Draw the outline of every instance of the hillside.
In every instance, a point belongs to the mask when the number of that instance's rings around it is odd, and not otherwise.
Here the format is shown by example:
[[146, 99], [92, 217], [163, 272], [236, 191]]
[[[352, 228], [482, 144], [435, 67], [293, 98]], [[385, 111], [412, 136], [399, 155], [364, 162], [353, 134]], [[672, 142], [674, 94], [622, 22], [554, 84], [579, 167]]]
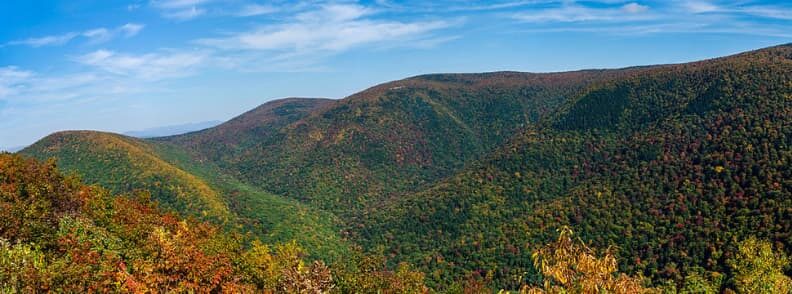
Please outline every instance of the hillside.
[[373, 248], [385, 245], [385, 251], [420, 266], [434, 282], [445, 284], [464, 273], [490, 274], [500, 284], [518, 284], [538, 278], [531, 261], [532, 250], [553, 236], [554, 230], [566, 225], [579, 229], [582, 238], [600, 248], [615, 246], [621, 258], [621, 270], [639, 272], [659, 283], [665, 280], [681, 282], [687, 275], [728, 273], [726, 260], [735, 254], [736, 242], [753, 236], [768, 239], [792, 253], [792, 180], [792, 46], [782, 46], [709, 61], [656, 68], [630, 78], [596, 85], [567, 100], [559, 110], [535, 127], [528, 128], [484, 161], [432, 187], [370, 209], [358, 227], [359, 238]]
[[146, 143], [137, 139], [109, 133], [82, 131], [73, 131], [52, 134], [20, 152], [43, 161], [54, 156], [65, 171], [78, 171], [88, 182], [107, 187], [115, 193], [130, 192], [138, 189], [151, 191], [156, 200], [169, 209], [226, 220], [230, 217], [230, 213], [221, 195], [204, 181], [156, 156], [153, 149]]
[[482, 74], [428, 75], [383, 84], [338, 101], [291, 99], [269, 102], [218, 127], [186, 135], [159, 139], [186, 148], [197, 158], [214, 162], [224, 170], [247, 183], [275, 193], [304, 201], [340, 214], [351, 216], [368, 205], [397, 194], [417, 190], [455, 172], [489, 152], [504, 142], [521, 128], [534, 123], [557, 108], [567, 96], [581, 90], [586, 85], [624, 74], [620, 71], [581, 71], [555, 74], [535, 74], [506, 72]]
[[[165, 292], [188, 293], [347, 293], [354, 292], [415, 293], [426, 292], [422, 275], [402, 266], [398, 272], [390, 272], [370, 261], [365, 268], [329, 267], [321, 261], [306, 262], [304, 250], [293, 243], [277, 244], [264, 244], [256, 240], [249, 242], [241, 235], [225, 232], [217, 226], [163, 212], [145, 199], [145, 193], [114, 195], [101, 188], [83, 185], [76, 177], [62, 175], [52, 162], [43, 164], [23, 157], [0, 153], [0, 242], [0, 290], [4, 293], [40, 293], [45, 292], [68, 293], [116, 292], [131, 293]], [[362, 263], [370, 257], [346, 255], [348, 263]]]
[[114, 134], [88, 131], [54, 133], [20, 152], [41, 160], [54, 158], [61, 169], [77, 174], [86, 182], [104, 187], [115, 193], [128, 193], [140, 190], [147, 191], [163, 208], [204, 219], [229, 227], [251, 232], [256, 236], [269, 243], [295, 240], [317, 258], [333, 261], [348, 253], [348, 244], [339, 236], [340, 226], [334, 216], [311, 208], [297, 202], [259, 190], [244, 184], [229, 176], [224, 176], [210, 163], [196, 163], [182, 151], [166, 144], [159, 144]]

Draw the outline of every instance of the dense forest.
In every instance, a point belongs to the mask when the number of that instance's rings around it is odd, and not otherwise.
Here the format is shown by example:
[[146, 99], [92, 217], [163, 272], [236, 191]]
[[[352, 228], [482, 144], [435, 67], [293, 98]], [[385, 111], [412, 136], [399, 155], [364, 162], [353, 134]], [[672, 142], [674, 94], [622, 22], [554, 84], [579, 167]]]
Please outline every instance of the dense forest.
[[114, 195], [101, 187], [82, 185], [77, 177], [61, 175], [53, 162], [43, 163], [13, 155], [0, 154], [0, 236], [0, 290], [4, 293], [22, 292], [26, 293], [55, 292], [81, 293], [94, 292], [168, 292], [231, 293], [278, 292], [282, 293], [367, 292], [385, 291], [390, 293], [425, 292], [423, 274], [410, 270], [406, 264], [393, 271], [387, 270], [376, 256], [347, 255], [349, 267], [329, 268], [321, 259], [308, 262], [305, 251], [294, 242], [268, 245], [232, 231], [225, 231], [213, 224], [164, 212], [149, 200], [150, 194], [144, 190], [134, 194]]
[[792, 134], [792, 50], [785, 48], [720, 60], [661, 68], [632, 78], [591, 88], [533, 128], [529, 128], [483, 162], [424, 191], [404, 197], [370, 211], [370, 218], [361, 222], [361, 238], [398, 256], [404, 256], [434, 274], [433, 280], [446, 281], [461, 273], [482, 268], [493, 270], [492, 275], [504, 283], [517, 283], [530, 264], [531, 244], [540, 244], [552, 237], [552, 229], [564, 225], [575, 227], [585, 239], [600, 247], [616, 246], [622, 259], [621, 269], [641, 273], [658, 282], [669, 280], [680, 282], [685, 275], [699, 271], [726, 273], [726, 260], [735, 253], [736, 241], [753, 236], [768, 239], [789, 251], [792, 231], [792, 173], [790, 169]]
[[[792, 243], [792, 45], [784, 45], [721, 58], [683, 64], [541, 74], [511, 72], [425, 75], [379, 85], [340, 100], [293, 98], [269, 102], [217, 127], [177, 136], [144, 140], [98, 132], [64, 132], [51, 135], [19, 153], [48, 163], [42, 165], [17, 156], [4, 155], [3, 206], [37, 207], [39, 216], [16, 221], [44, 220], [43, 231], [27, 235], [4, 228], [2, 255], [42, 262], [29, 270], [41, 283], [27, 286], [42, 290], [55, 284], [86, 285], [51, 281], [80, 281], [68, 271], [48, 270], [68, 261], [76, 247], [59, 244], [68, 230], [78, 231], [95, 261], [81, 274], [108, 278], [91, 284], [98, 288], [143, 286], [149, 289], [206, 289], [206, 279], [182, 285], [186, 276], [209, 277], [214, 288], [285, 292], [297, 291], [382, 292], [490, 292], [502, 289], [530, 293], [605, 292], [777, 293], [790, 292], [789, 259]], [[150, 252], [162, 252], [165, 237], [170, 249], [214, 260], [217, 267], [193, 274], [158, 268]], [[119, 281], [120, 273], [130, 276], [131, 285]], [[123, 213], [147, 215], [117, 220]], [[246, 264], [254, 257], [270, 264]], [[72, 174], [91, 185], [82, 187]], [[70, 176], [60, 176], [55, 165]], [[160, 279], [149, 273], [165, 272]]]

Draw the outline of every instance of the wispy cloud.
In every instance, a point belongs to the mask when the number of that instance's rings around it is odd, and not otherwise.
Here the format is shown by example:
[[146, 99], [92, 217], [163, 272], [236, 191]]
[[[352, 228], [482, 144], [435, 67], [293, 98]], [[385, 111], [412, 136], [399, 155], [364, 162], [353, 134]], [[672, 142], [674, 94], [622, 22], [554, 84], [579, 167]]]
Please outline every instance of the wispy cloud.
[[681, 6], [686, 9], [691, 13], [697, 14], [700, 13], [704, 13], [715, 12], [721, 10], [719, 6], [713, 3], [706, 1], [698, 1], [693, 0], [689, 1], [683, 1]]
[[[27, 144], [51, 132], [64, 129], [102, 128], [102, 125], [80, 125], [80, 116], [89, 113], [93, 116], [100, 114], [95, 105], [112, 105], [112, 101], [119, 101], [132, 98], [143, 92], [150, 93], [155, 87], [136, 80], [92, 72], [63, 73], [53, 72], [39, 72], [13, 67], [2, 67], [0, 71], [0, 123], [0, 142], [13, 146]], [[119, 115], [125, 113], [120, 111], [114, 115]]]
[[195, 18], [202, 15], [206, 13], [206, 10], [202, 8], [198, 8], [194, 6], [188, 8], [182, 9], [163, 12], [163, 16], [169, 18], [180, 20], [187, 20]]
[[67, 43], [79, 35], [78, 33], [71, 32], [63, 34], [29, 38], [21, 40], [10, 41], [5, 45], [23, 45], [32, 47], [36, 48], [45, 46], [49, 46], [62, 45]]
[[171, 78], [187, 76], [191, 74], [195, 68], [205, 64], [209, 58], [209, 54], [205, 52], [163, 52], [143, 54], [138, 55], [118, 53], [113, 51], [103, 50], [98, 50], [75, 58], [75, 61], [92, 67], [108, 73], [150, 81]]
[[17, 93], [23, 86], [25, 81], [32, 77], [33, 73], [29, 71], [20, 70], [18, 67], [12, 66], [9, 66], [0, 68], [0, 100], [11, 96]]
[[430, 12], [473, 12], [490, 11], [508, 9], [545, 3], [555, 1], [547, 0], [507, 0], [469, 1], [426, 1], [422, 0], [408, 1], [378, 0], [374, 2], [380, 7], [391, 9], [421, 13]]
[[770, 6], [759, 5], [755, 6], [751, 6], [738, 9], [738, 12], [750, 15], [766, 18], [776, 19], [781, 20], [792, 20], [792, 6], [788, 7]]
[[718, 14], [732, 16], [752, 16], [771, 19], [784, 20], [792, 20], [792, 3], [780, 4], [782, 3], [772, 4], [762, 4], [761, 1], [725, 1], [703, 0], [683, 0], [677, 2], [682, 13], [699, 14]]
[[7, 46], [29, 46], [35, 48], [47, 46], [57, 46], [64, 45], [80, 37], [84, 38], [90, 42], [95, 43], [100, 43], [108, 41], [119, 36], [127, 38], [137, 35], [145, 26], [141, 24], [129, 23], [122, 26], [112, 29], [103, 28], [103, 27], [91, 29], [81, 32], [70, 32], [58, 35], [54, 35], [41, 37], [36, 37], [20, 40], [11, 41], [4, 44]]
[[109, 39], [113, 37], [113, 33], [112, 33], [108, 30], [105, 28], [96, 28], [98, 29], [94, 29], [83, 32], [82, 35], [83, 36], [91, 40], [91, 42], [98, 43], [105, 42], [109, 40]]
[[141, 5], [137, 3], [133, 3], [126, 6], [127, 11], [134, 11], [140, 8], [141, 6]]
[[159, 7], [177, 9], [177, 8], [192, 7], [210, 2], [212, 0], [152, 0], [152, 4]]
[[141, 24], [129, 23], [122, 26], [118, 29], [120, 33], [122, 33], [125, 37], [129, 38], [130, 37], [136, 36], [145, 26]]
[[10, 101], [16, 103], [48, 102], [69, 100], [79, 96], [87, 91], [97, 94], [107, 89], [97, 82], [104, 79], [100, 76], [92, 73], [79, 73], [60, 75], [45, 76], [28, 70], [24, 70], [14, 66], [0, 68], [0, 101]]
[[163, 17], [179, 20], [189, 20], [205, 14], [207, 11], [202, 5], [209, 3], [212, 0], [151, 0], [151, 5], [160, 10]]
[[230, 34], [225, 37], [199, 39], [196, 43], [222, 49], [237, 50], [261, 50], [281, 52], [292, 54], [307, 54], [323, 52], [338, 52], [365, 45], [426, 39], [432, 32], [449, 27], [454, 24], [446, 20], [440, 20], [405, 22], [376, 19], [372, 17], [374, 10], [358, 5], [331, 4], [322, 6], [315, 10], [299, 13], [290, 21], [283, 24], [261, 26], [252, 30]]
[[786, 21], [792, 19], [792, 6], [784, 5], [760, 5], [755, 1], [678, 0], [674, 1], [636, 1], [632, 2], [615, 0], [587, 1], [546, 1], [521, 8], [519, 12], [507, 16], [527, 26], [522, 32], [588, 32], [613, 34], [701, 33], [736, 34], [782, 37], [789, 36], [788, 32], [792, 27], [790, 23], [772, 23], [762, 22], [760, 18]]
[[236, 16], [245, 17], [256, 16], [260, 15], [271, 14], [278, 11], [277, 7], [271, 5], [249, 4], [244, 6], [235, 13]]
[[649, 8], [647, 5], [643, 5], [636, 3], [632, 2], [634, 3], [628, 3], [622, 6], [621, 10], [628, 13], [641, 13], [649, 10]]
[[647, 19], [651, 16], [645, 13], [650, 9], [647, 5], [643, 5], [636, 3], [629, 3], [618, 6], [607, 7], [603, 8], [595, 8], [572, 2], [565, 2], [556, 7], [530, 10], [512, 14], [514, 19], [524, 22], [540, 23], [547, 22], [580, 22], [603, 21], [617, 21], [622, 22]]

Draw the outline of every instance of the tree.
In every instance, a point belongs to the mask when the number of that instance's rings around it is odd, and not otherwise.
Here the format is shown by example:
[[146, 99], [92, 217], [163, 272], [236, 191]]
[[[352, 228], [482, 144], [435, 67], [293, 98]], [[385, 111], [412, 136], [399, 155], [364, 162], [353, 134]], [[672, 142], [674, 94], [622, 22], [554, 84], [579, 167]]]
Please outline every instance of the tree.
[[769, 242], [750, 237], [739, 244], [737, 254], [726, 262], [734, 273], [733, 283], [739, 293], [792, 293], [792, 279], [784, 274], [783, 269], [789, 265], [790, 261], [788, 257], [782, 252], [774, 252], [772, 246]]
[[616, 272], [617, 262], [613, 254], [608, 249], [603, 257], [597, 257], [594, 251], [581, 242], [573, 239], [574, 233], [569, 227], [560, 228], [560, 234], [556, 242], [547, 245], [534, 252], [533, 257], [535, 266], [542, 274], [545, 283], [540, 287], [532, 287], [528, 286], [521, 288], [521, 293], [537, 294], [544, 293], [655, 293], [657, 289], [645, 288], [640, 277], [632, 277]]

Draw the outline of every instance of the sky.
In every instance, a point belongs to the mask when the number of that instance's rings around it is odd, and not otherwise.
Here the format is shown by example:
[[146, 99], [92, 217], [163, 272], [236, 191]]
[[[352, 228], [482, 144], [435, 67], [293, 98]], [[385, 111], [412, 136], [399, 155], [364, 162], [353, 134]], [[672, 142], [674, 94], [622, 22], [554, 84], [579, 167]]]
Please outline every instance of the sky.
[[633, 1], [608, 0], [580, 1], [527, 0], [465, 1], [461, 0], [297, 1], [225, 0], [4, 0], [0, 2], [0, 149], [27, 145], [55, 131], [81, 129], [122, 132], [205, 121], [229, 119], [270, 100], [286, 97], [316, 97], [341, 98], [380, 83], [426, 73], [512, 71], [545, 72], [685, 62], [721, 56], [792, 42], [792, 4], [788, 1], [736, 1], [696, 0]]

